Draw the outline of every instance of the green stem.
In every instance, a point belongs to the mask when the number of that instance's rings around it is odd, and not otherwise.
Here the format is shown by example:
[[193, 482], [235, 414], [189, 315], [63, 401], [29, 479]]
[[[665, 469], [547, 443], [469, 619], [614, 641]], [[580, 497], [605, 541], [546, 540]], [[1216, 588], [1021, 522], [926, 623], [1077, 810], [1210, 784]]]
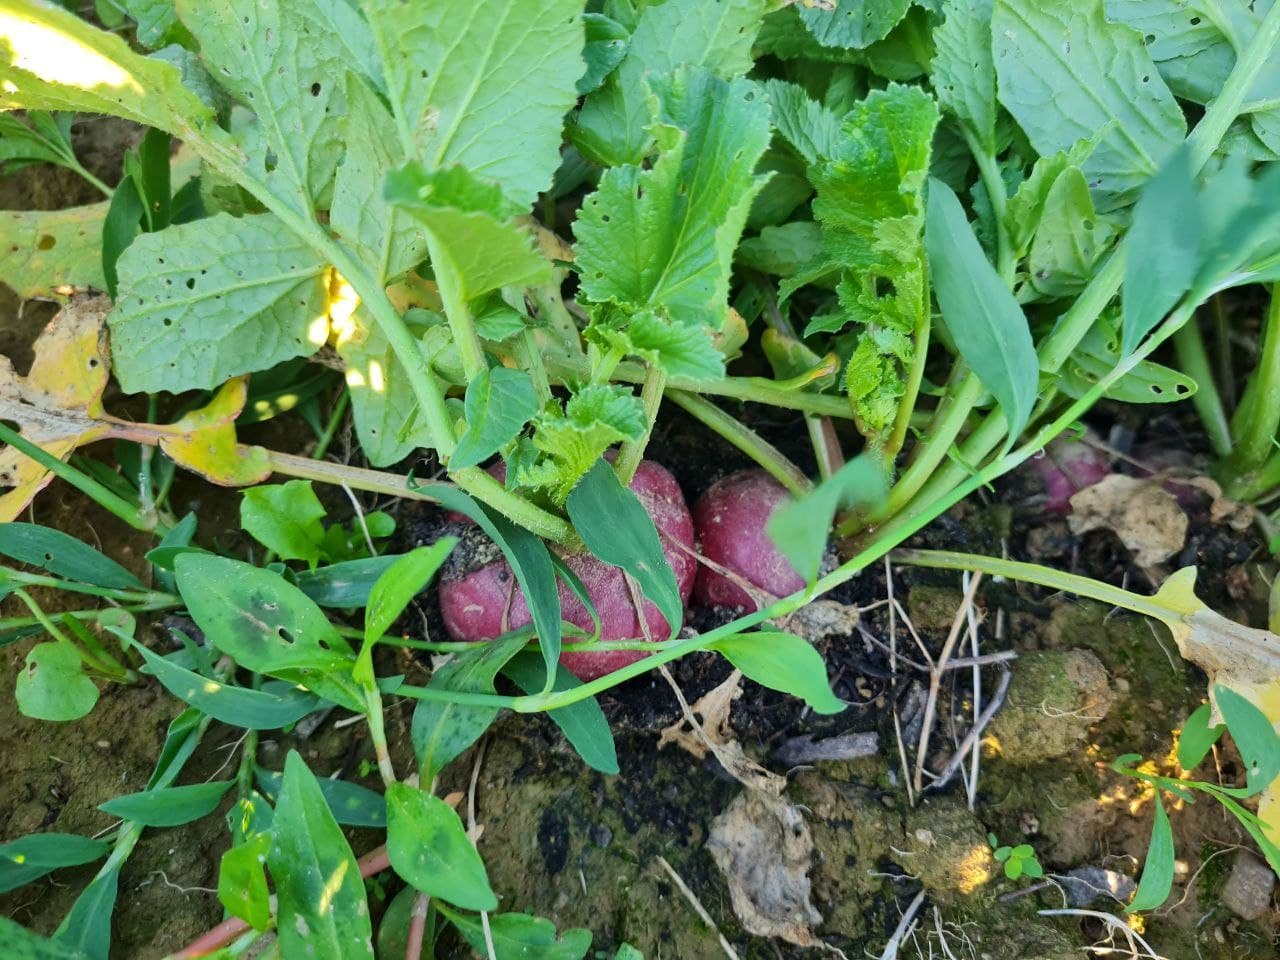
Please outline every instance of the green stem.
[[350, 396], [349, 390], [344, 388], [340, 392], [333, 409], [315, 448], [311, 454], [311, 459], [323, 461], [349, 406]]
[[779, 450], [743, 424], [703, 397], [682, 391], [670, 390], [666, 393], [669, 399], [751, 458], [794, 494], [800, 497], [811, 491], [812, 485], [808, 477]]
[[986, 556], [950, 551], [899, 549], [892, 553], [894, 563], [963, 571], [979, 571], [992, 576], [1004, 577], [1041, 585], [1050, 589], [1064, 591], [1165, 621], [1178, 618], [1177, 612], [1156, 602], [1154, 598], [1135, 593], [1089, 578], [1034, 564]]
[[1253, 475], [1236, 477], [1227, 487], [1226, 492], [1231, 498], [1244, 502], [1252, 503], [1271, 498], [1280, 486], [1280, 451], [1276, 451]]
[[[1180, 366], [1184, 372], [1196, 382], [1197, 388], [1191, 399], [1215, 453], [1220, 457], [1228, 457], [1232, 451], [1231, 431], [1223, 404], [1216, 385], [1202, 335], [1198, 325], [1194, 321], [1188, 323], [1174, 335], [1173, 340]], [[1280, 407], [1276, 414], [1280, 418]]]
[[963, 132], [965, 140], [978, 168], [980, 177], [990, 202], [997, 235], [997, 271], [1008, 287], [1012, 288], [1016, 266], [1005, 220], [1007, 201], [1007, 189], [994, 156], [980, 145], [972, 134], [967, 129]]
[[538, 398], [540, 410], [544, 410], [553, 399], [549, 378], [532, 329], [527, 328], [521, 333], [515, 348], [518, 360], [522, 368], [530, 374]]
[[158, 519], [149, 524], [138, 508], [93, 478], [58, 459], [10, 428], [7, 424], [0, 422], [0, 440], [13, 447], [77, 489], [105, 509], [139, 531], [166, 533], [168, 528]]
[[916, 331], [911, 365], [908, 369], [904, 395], [900, 399], [893, 429], [884, 446], [885, 460], [891, 462], [904, 445], [923, 381], [931, 332], [931, 315], [927, 285], [922, 295], [924, 300], [922, 307], [920, 323]]
[[646, 426], [644, 434], [638, 440], [625, 442], [622, 446], [615, 465], [615, 470], [624, 486], [629, 484], [642, 459], [655, 424], [668, 378], [666, 372], [656, 366], [650, 365], [641, 392], [641, 401], [646, 415]]
[[1232, 432], [1238, 440], [1233, 451], [1229, 445], [1224, 456], [1229, 456], [1221, 472], [1236, 486], [1237, 478], [1244, 479], [1261, 468], [1275, 451], [1275, 442], [1280, 423], [1280, 283], [1273, 286], [1257, 367], [1246, 388], [1232, 424]]
[[180, 599], [172, 594], [154, 591], [138, 591], [105, 587], [7, 568], [0, 568], [4, 581], [29, 586], [44, 587], [94, 596], [126, 604], [180, 603]]
[[[183, 604], [175, 598], [171, 601], [124, 605], [120, 607], [110, 607], [69, 611], [63, 614], [80, 620], [95, 621], [110, 616], [115, 616], [117, 612], [122, 609], [130, 613], [138, 613], [179, 608]], [[41, 622], [36, 617], [9, 617], [0, 619], [0, 634], [33, 626], [40, 626]]]
[[114, 190], [103, 181], [92, 173], [86, 168], [75, 158], [72, 158], [65, 164], [71, 169], [89, 183], [100, 192], [108, 199], [112, 198], [114, 194]]
[[483, 346], [475, 327], [466, 299], [462, 296], [456, 266], [433, 232], [427, 231], [427, 246], [439, 291], [443, 308], [468, 382], [475, 380], [487, 369]]
[[118, 679], [124, 679], [125, 668], [118, 663], [111, 663], [98, 659], [94, 653], [75, 641], [53, 622], [34, 599], [23, 588], [17, 588], [12, 591], [31, 612], [33, 617], [46, 632], [58, 642], [64, 644], [76, 652], [84, 664], [106, 676]]

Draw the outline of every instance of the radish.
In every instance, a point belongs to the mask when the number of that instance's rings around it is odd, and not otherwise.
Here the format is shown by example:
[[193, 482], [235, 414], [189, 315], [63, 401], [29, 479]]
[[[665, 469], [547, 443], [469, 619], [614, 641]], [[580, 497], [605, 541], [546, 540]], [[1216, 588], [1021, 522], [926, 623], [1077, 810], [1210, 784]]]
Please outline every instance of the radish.
[[[472, 548], [458, 551], [461, 556], [472, 555], [467, 568], [445, 573], [438, 591], [445, 628], [454, 641], [486, 640], [531, 623], [531, 615], [507, 561], [493, 556], [494, 546], [476, 531], [465, 536]], [[640, 619], [623, 571], [588, 554], [561, 554], [566, 565], [578, 576], [601, 618], [601, 641], [645, 640], [645, 627], [653, 640], [666, 640], [671, 630], [654, 604], [642, 600], [644, 622]], [[682, 600], [688, 600], [696, 573], [693, 524], [679, 486], [669, 472], [652, 461], [642, 461], [629, 485], [653, 520], [664, 544], [664, 555], [674, 571]], [[565, 667], [584, 681], [598, 678], [645, 657], [642, 651], [604, 651], [592, 653], [566, 652], [560, 658]], [[589, 632], [595, 627], [585, 607], [563, 583], [558, 586], [563, 619]], [[501, 478], [500, 464], [489, 471]]]
[[[1059, 437], [1047, 445], [1042, 455], [1032, 460], [1032, 466], [1045, 491], [1045, 509], [1053, 513], [1066, 514], [1070, 512], [1070, 498], [1081, 490], [1100, 481], [1112, 472], [1107, 457], [1093, 445], [1080, 439]], [[1091, 432], [1085, 435], [1090, 438], [1095, 437]]]
[[694, 592], [696, 600], [705, 605], [739, 607], [752, 612], [760, 607], [758, 600], [786, 596], [804, 587], [806, 581], [777, 549], [766, 533], [766, 525], [773, 512], [791, 499], [790, 493], [764, 470], [752, 469], [729, 474], [711, 486], [694, 507], [694, 524], [705, 558], [735, 576], [737, 580], [707, 565], [699, 566]]

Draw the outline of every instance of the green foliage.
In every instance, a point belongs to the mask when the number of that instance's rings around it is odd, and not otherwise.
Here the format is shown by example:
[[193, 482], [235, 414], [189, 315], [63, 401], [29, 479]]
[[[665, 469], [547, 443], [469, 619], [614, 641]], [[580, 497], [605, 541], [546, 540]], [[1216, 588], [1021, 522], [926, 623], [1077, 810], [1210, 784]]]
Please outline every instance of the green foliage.
[[1003, 865], [1004, 875], [1012, 881], [1024, 876], [1035, 880], [1043, 877], [1044, 871], [1032, 846], [1028, 844], [1020, 844], [1016, 846], [1000, 845], [995, 833], [990, 833], [987, 839], [993, 851], [994, 859]]
[[26, 716], [36, 719], [55, 721], [70, 721], [79, 719], [89, 713], [97, 702], [100, 693], [93, 681], [84, 674], [81, 654], [68, 642], [39, 643], [28, 651], [25, 662], [16, 679], [15, 696], [20, 711]]
[[400, 876], [417, 889], [431, 896], [467, 909], [495, 911], [499, 902], [489, 886], [484, 866], [457, 813], [443, 801], [420, 789], [401, 783], [389, 785], [387, 792], [388, 814], [387, 850], [392, 866]]
[[175, 827], [203, 817], [214, 811], [229, 788], [234, 785], [234, 781], [213, 781], [187, 786], [159, 788], [116, 797], [98, 807], [109, 815], [150, 827]]
[[478, 465], [511, 442], [538, 412], [540, 405], [533, 383], [525, 372], [499, 367], [486, 370], [468, 383], [465, 402], [467, 429], [460, 439], [451, 460], [454, 467]]
[[145, 589], [137, 577], [101, 552], [58, 530], [29, 523], [12, 522], [0, 524], [0, 555], [41, 568], [56, 576], [79, 582], [121, 589]]
[[808, 641], [792, 634], [777, 632], [747, 632], [714, 643], [711, 648], [720, 653], [747, 677], [762, 685], [801, 698], [818, 714], [832, 714], [842, 712], [846, 706], [832, 691], [827, 679], [825, 661]]
[[[534, 956], [540, 960], [583, 960], [590, 948], [592, 936], [588, 930], [571, 929], [558, 936], [555, 926], [548, 919], [517, 913], [503, 913], [489, 917], [489, 934], [492, 938], [496, 959], [503, 960]], [[447, 906], [440, 906], [441, 912], [458, 930], [473, 949], [480, 951], [487, 950], [486, 931], [479, 918], [452, 910]]]

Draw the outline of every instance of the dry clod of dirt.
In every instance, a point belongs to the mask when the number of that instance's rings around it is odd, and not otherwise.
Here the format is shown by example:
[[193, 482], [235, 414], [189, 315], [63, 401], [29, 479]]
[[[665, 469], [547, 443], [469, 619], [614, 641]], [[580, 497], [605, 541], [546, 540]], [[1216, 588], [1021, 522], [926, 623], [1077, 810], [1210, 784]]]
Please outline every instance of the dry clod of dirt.
[[1006, 703], [990, 725], [986, 742], [1007, 762], [1026, 765], [1069, 755], [1086, 739], [1090, 728], [1106, 716], [1114, 700], [1105, 667], [1091, 651], [1074, 649], [1069, 651], [1038, 651], [1023, 655], [1013, 666], [1014, 674]]
[[814, 847], [810, 832], [798, 808], [779, 797], [764, 791], [748, 789], [739, 794], [713, 822], [706, 848], [726, 878], [735, 914], [746, 930], [758, 936], [777, 937], [800, 946], [819, 945], [812, 928], [823, 920], [811, 901], [811, 883], [809, 877]]
[[1111, 529], [1132, 554], [1135, 564], [1148, 568], [1161, 563], [1178, 553], [1185, 543], [1189, 522], [1176, 497], [1155, 481], [1113, 474], [1100, 482], [1085, 488], [1070, 498], [1072, 513], [1067, 518], [1071, 530], [1076, 536], [1097, 529]]
[[983, 825], [962, 803], [953, 798], [947, 797], [925, 803], [908, 813], [903, 847], [889, 847], [889, 857], [909, 874], [917, 878], [935, 899], [945, 902], [955, 898], [955, 894], [966, 896], [976, 893], [995, 877], [996, 865]]
[[1247, 850], [1240, 850], [1235, 856], [1231, 872], [1220, 893], [1221, 904], [1245, 920], [1257, 920], [1272, 908], [1272, 900], [1276, 883], [1276, 875], [1266, 863]]

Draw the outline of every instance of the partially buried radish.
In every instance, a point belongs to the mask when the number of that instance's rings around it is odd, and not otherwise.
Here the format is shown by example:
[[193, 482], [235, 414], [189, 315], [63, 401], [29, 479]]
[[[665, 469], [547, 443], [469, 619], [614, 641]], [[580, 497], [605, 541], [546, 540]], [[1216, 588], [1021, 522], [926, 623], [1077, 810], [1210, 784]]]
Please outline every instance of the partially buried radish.
[[695, 599], [706, 605], [741, 607], [751, 612], [759, 608], [757, 601], [789, 595], [805, 586], [805, 580], [778, 550], [766, 533], [767, 522], [776, 509], [791, 499], [791, 494], [765, 471], [752, 469], [730, 474], [712, 485], [694, 506], [694, 525], [705, 558], [731, 574], [727, 575], [707, 565], [700, 566], [694, 590]]
[[[511, 569], [493, 544], [473, 525], [464, 534], [464, 548], [456, 552], [461, 561], [443, 575], [439, 591], [442, 615], [448, 635], [459, 641], [485, 640], [531, 623], [531, 615]], [[601, 641], [645, 640], [645, 625], [653, 640], [666, 640], [671, 629], [654, 604], [642, 599], [644, 627], [622, 570], [586, 554], [561, 554], [566, 565], [580, 578], [601, 619]], [[674, 571], [682, 600], [688, 600], [696, 572], [693, 526], [683, 495], [671, 474], [652, 460], [640, 463], [630, 485], [659, 530], [665, 556]], [[582, 680], [595, 679], [645, 657], [642, 651], [606, 651], [590, 653], [565, 652], [560, 658], [565, 667]], [[561, 583], [559, 591], [563, 619], [587, 631], [594, 625], [584, 605]], [[504, 472], [500, 464], [490, 471], [501, 479]]]
[[1048, 444], [1042, 455], [1031, 461], [1031, 467], [1043, 486], [1045, 496], [1044, 507], [1050, 512], [1064, 514], [1071, 512], [1070, 498], [1083, 489], [1099, 482], [1112, 472], [1107, 456], [1086, 439], [1097, 439], [1090, 431], [1084, 439], [1059, 437]]

